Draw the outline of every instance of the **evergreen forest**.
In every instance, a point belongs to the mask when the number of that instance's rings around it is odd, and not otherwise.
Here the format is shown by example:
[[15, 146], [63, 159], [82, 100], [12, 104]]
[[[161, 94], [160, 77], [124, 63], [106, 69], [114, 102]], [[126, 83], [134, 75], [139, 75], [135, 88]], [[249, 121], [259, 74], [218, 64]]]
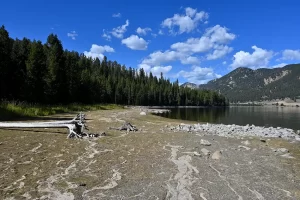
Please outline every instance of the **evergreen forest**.
[[10, 101], [24, 101], [29, 103], [48, 104], [46, 105], [58, 104], [81, 103], [85, 104], [102, 103], [110, 103], [126, 105], [144, 105], [149, 106], [153, 105], [174, 106], [222, 106], [226, 105], [226, 101], [225, 97], [215, 92], [208, 90], [197, 90], [186, 87], [180, 87], [178, 81], [172, 82], [168, 79], [164, 78], [162, 73], [158, 78], [151, 73], [147, 73], [142, 69], [139, 70], [121, 65], [115, 61], [110, 61], [105, 57], [101, 60], [98, 58], [94, 59], [87, 57], [83, 54], [78, 52], [65, 50], [57, 35], [50, 34], [44, 44], [38, 40], [30, 40], [26, 38], [20, 39], [11, 39], [8, 32], [3, 25], [0, 29], [0, 99]]

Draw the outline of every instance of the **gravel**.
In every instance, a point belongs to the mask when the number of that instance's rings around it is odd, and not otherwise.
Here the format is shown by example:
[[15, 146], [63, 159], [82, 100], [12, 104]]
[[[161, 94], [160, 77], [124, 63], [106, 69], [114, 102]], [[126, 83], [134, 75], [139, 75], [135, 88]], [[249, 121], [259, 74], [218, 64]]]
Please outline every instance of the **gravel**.
[[208, 124], [196, 124], [192, 125], [186, 124], [181, 124], [177, 126], [173, 127], [169, 127], [170, 130], [176, 131], [197, 132], [204, 132], [207, 134], [223, 136], [228, 137], [235, 137], [239, 136], [240, 137], [249, 136], [264, 137], [275, 138], [294, 139], [300, 141], [299, 129], [298, 131], [294, 131], [293, 129], [277, 127], [276, 128], [272, 127], [262, 127], [253, 125], [249, 125], [243, 126], [232, 124], [234, 125], [214, 124], [206, 123]]

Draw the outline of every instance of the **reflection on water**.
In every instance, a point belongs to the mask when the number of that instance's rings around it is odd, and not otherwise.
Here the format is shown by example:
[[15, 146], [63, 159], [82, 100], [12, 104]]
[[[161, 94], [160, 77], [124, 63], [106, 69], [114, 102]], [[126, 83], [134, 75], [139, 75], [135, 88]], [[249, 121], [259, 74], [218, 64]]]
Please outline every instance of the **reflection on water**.
[[280, 127], [291, 128], [296, 130], [300, 130], [300, 108], [292, 107], [282, 107], [245, 106], [235, 106], [237, 107], [217, 108], [208, 108], [204, 107], [194, 108], [170, 108], [171, 112], [169, 113], [160, 114], [160, 116], [177, 119], [189, 120], [203, 122], [216, 123], [231, 124], [244, 125], [249, 124], [253, 124], [257, 126], [274, 127]]

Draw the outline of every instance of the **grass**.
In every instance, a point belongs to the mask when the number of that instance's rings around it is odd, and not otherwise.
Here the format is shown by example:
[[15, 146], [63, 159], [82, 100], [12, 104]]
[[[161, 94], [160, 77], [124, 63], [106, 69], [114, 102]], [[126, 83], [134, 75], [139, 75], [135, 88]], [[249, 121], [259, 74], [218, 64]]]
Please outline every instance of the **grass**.
[[0, 104], [0, 120], [9, 120], [17, 118], [28, 117], [35, 117], [52, 115], [60, 113], [66, 113], [83, 111], [98, 110], [104, 110], [119, 109], [123, 108], [122, 106], [114, 104], [81, 104], [75, 103], [64, 105], [50, 105], [30, 104], [22, 102], [12, 101], [1, 101]]

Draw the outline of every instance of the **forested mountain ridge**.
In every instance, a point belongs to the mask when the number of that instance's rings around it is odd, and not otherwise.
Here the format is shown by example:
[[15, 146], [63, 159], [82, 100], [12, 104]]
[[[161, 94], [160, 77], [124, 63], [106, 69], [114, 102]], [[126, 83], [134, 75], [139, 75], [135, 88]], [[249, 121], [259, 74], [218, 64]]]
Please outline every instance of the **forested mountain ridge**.
[[39, 41], [23, 38], [22, 40], [10, 38], [7, 30], [3, 25], [0, 29], [0, 100], [16, 100], [44, 104], [64, 104], [76, 102], [79, 103], [110, 103], [132, 105], [166, 105], [179, 106], [194, 105], [198, 106], [202, 105], [206, 106], [211, 105], [221, 106], [225, 105], [225, 97], [215, 92], [207, 90], [196, 90], [180, 87], [178, 81], [173, 83], [163, 77], [162, 73], [160, 77], [153, 76], [151, 72], [147, 75], [143, 69], [139, 70], [121, 65], [115, 61], [110, 61], [105, 57], [101, 60], [98, 58], [93, 59], [77, 52], [73, 51], [64, 50], [61, 42], [56, 35], [52, 34], [49, 35], [45, 44]]
[[294, 99], [300, 96], [300, 64], [292, 64], [281, 68], [267, 69], [265, 68], [254, 70], [247, 68], [243, 68], [241, 67], [234, 70], [228, 74], [218, 79], [213, 80], [207, 83], [198, 86], [199, 89], [209, 89], [214, 90], [226, 96], [231, 102], [235, 102], [239, 101], [243, 102], [248, 101], [254, 101], [267, 100], [282, 99], [288, 97]]

